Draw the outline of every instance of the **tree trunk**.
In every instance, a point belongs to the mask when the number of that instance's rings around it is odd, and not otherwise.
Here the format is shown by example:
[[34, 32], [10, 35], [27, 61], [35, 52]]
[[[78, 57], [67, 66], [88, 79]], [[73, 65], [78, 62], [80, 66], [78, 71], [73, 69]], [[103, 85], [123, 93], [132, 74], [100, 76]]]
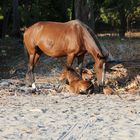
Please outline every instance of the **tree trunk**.
[[72, 0], [72, 19], [75, 19], [75, 0]]
[[94, 6], [95, 6], [94, 0], [91, 0], [90, 3], [90, 7], [88, 16], [88, 20], [89, 24], [88, 24], [90, 28], [91, 26], [91, 30], [92, 28], [95, 32], [95, 14], [94, 16], [95, 11], [93, 10], [95, 10]]
[[119, 8], [118, 12], [119, 11], [120, 27], [119, 25], [119, 36], [120, 38], [124, 38], [125, 36], [126, 28], [127, 26], [126, 21], [125, 10], [123, 5]]
[[5, 38], [6, 32], [7, 34], [8, 23], [10, 15], [10, 11], [5, 11], [3, 23], [2, 32], [2, 38]]
[[20, 31], [19, 20], [18, 5], [18, 0], [13, 0], [13, 21], [12, 30], [12, 34], [14, 37], [18, 37], [20, 35]]
[[3, 10], [4, 14], [3, 12], [4, 18], [2, 26], [2, 38], [5, 38], [5, 36], [7, 32], [8, 24], [11, 11], [11, 7], [10, 9], [6, 8], [7, 6], [6, 1], [3, 1]]
[[[95, 29], [95, 11], [98, 12], [94, 9], [96, 9], [95, 5], [95, 1], [93, 0], [75, 0], [75, 18], [80, 20], [86, 24], [94, 31]], [[112, 56], [104, 46], [101, 46], [103, 53], [103, 54], [107, 55], [105, 54], [109, 54], [107, 61], [113, 61], [114, 59]]]
[[95, 26], [94, 10], [94, 1], [92, 0], [75, 0], [75, 18], [78, 19], [86, 24], [92, 29], [94, 30]]

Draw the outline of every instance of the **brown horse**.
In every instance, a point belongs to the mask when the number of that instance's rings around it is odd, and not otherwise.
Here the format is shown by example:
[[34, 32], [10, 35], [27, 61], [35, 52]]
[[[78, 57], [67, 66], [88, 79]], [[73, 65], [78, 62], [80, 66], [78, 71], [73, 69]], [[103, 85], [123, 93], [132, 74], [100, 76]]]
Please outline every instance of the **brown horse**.
[[66, 56], [67, 58], [67, 66], [71, 66], [75, 57], [79, 58], [78, 59], [78, 64], [81, 70], [82, 67], [84, 56], [87, 51], [92, 56], [95, 61], [94, 68], [97, 77], [98, 83], [99, 85], [103, 85], [104, 80], [105, 66], [105, 57], [103, 54], [96, 37], [95, 36], [90, 28], [78, 20], [73, 20], [68, 22], [63, 23], [57, 22], [39, 22], [33, 25], [27, 29], [26, 30], [24, 34], [24, 44], [27, 50], [29, 55], [29, 59], [28, 70], [26, 75], [26, 79], [27, 79], [30, 85], [31, 83], [33, 87], [35, 87], [34, 80], [34, 76], [33, 72], [34, 66], [38, 60], [42, 52], [49, 56], [55, 57], [59, 57]]

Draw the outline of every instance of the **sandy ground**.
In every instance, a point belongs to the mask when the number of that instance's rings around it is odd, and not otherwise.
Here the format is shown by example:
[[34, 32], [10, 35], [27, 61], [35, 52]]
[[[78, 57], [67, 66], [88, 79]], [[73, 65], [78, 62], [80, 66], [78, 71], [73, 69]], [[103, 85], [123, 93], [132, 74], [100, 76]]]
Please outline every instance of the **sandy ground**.
[[39, 62], [36, 71], [36, 83], [39, 89], [37, 93], [32, 93], [31, 89], [26, 87], [24, 84], [23, 78], [25, 74], [24, 68], [27, 66], [23, 63], [23, 67], [21, 60], [17, 70], [13, 72], [12, 78], [8, 79], [1, 79], [0, 82], [0, 140], [139, 140], [140, 138], [140, 78], [139, 74], [140, 69], [139, 64], [126, 65], [120, 64], [114, 67], [111, 71], [106, 73], [106, 84], [112, 87], [120, 94], [123, 99], [122, 101], [117, 95], [109, 95], [107, 96], [103, 94], [92, 94], [91, 96], [83, 95], [75, 95], [71, 93], [62, 92], [58, 93], [53, 89], [53, 85], [57, 86], [58, 82], [58, 74], [61, 70], [60, 65], [60, 59], [51, 59], [47, 60], [46, 62], [45, 58], [43, 61]]
[[42, 95], [34, 95], [6, 96], [2, 96], [0, 99], [0, 139], [3, 140], [52, 140], [123, 140], [139, 140], [140, 136], [139, 129], [140, 131], [140, 92], [134, 95], [128, 94], [122, 95], [123, 101], [115, 95], [110, 96], [106, 96], [102, 94], [94, 95], [87, 97], [87, 95], [77, 95], [77, 96], [67, 93], [52, 94]]

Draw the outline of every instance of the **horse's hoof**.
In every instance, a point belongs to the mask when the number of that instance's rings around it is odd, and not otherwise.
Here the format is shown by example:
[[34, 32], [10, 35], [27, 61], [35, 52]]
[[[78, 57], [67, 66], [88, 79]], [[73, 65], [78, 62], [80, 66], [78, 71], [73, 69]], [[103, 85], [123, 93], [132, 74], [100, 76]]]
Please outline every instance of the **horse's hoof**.
[[37, 91], [37, 87], [36, 87], [35, 83], [32, 83], [32, 91]]
[[36, 89], [36, 87], [35, 83], [32, 83], [32, 88], [35, 89]]

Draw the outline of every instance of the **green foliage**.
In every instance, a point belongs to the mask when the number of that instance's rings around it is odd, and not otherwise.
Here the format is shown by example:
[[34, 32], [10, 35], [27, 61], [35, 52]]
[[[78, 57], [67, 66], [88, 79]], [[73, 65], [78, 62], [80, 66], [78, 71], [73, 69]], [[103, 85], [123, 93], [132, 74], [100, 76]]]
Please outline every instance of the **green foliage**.
[[[34, 23], [38, 21], [64, 21], [71, 20], [73, 15], [73, 3], [75, 0], [25, 0], [19, 0], [19, 4], [18, 9], [20, 17], [19, 21], [20, 25], [20, 27], [27, 26], [27, 27]], [[88, 0], [84, 1], [82, 1], [88, 4], [88, 5], [92, 5], [93, 10], [94, 14], [95, 22], [99, 23], [100, 22], [110, 25], [114, 27], [118, 28], [121, 23], [120, 16], [120, 9], [124, 9], [126, 20], [127, 18], [131, 19], [132, 17], [136, 17], [140, 15], [140, 0]], [[13, 0], [1, 0], [0, 3], [0, 21], [4, 20], [6, 19], [8, 23], [7, 24], [7, 28], [10, 33], [12, 25], [13, 24], [12, 17], [12, 8]], [[5, 16], [9, 15], [8, 16], [8, 17]]]
[[70, 8], [67, 9], [67, 14], [70, 20], [72, 19], [72, 9]]
[[31, 3], [27, 5], [26, 3], [22, 3], [22, 4], [18, 6], [20, 7], [19, 9], [21, 16], [21, 24], [24, 25], [29, 25], [38, 21], [65, 21], [69, 19], [70, 19], [71, 13], [70, 2], [67, 1], [69, 0], [63, 0], [65, 1], [60, 0], [54, 1], [56, 0], [32, 0], [32, 3]]
[[[126, 0], [128, 1], [124, 0], [104, 0], [100, 9], [100, 17], [99, 19], [104, 23], [109, 24], [118, 29], [122, 23], [120, 22], [127, 22], [127, 20], [130, 20], [131, 22], [131, 18], [136, 17], [140, 15], [140, 1], [138, 0]], [[124, 17], [123, 17], [124, 19], [122, 20], [123, 13], [122, 13], [123, 11], [121, 10], [124, 10]], [[126, 24], [125, 26], [127, 26]]]
[[0, 6], [0, 20], [3, 20], [4, 16], [2, 14], [2, 8]]

